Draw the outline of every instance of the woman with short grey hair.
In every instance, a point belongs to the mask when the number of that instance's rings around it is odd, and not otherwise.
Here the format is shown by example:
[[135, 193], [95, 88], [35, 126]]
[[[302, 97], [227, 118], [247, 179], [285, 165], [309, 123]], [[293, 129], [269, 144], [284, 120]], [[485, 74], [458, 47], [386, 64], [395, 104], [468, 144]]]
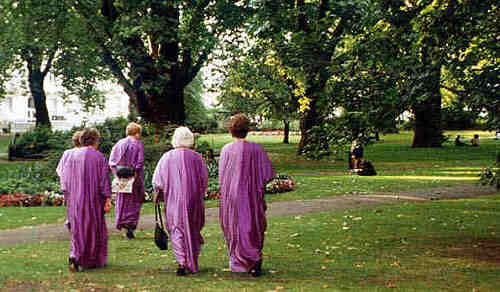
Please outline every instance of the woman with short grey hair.
[[205, 222], [204, 198], [208, 181], [208, 171], [201, 155], [190, 148], [194, 146], [194, 135], [187, 127], [180, 127], [175, 130], [172, 140], [173, 149], [164, 154], [158, 163], [153, 176], [153, 184], [155, 191], [155, 202], [163, 199], [165, 206], [167, 231], [169, 232], [173, 251], [178, 262], [177, 275], [182, 276], [189, 272], [194, 273], [198, 272], [198, 258], [203, 240], [200, 232]]

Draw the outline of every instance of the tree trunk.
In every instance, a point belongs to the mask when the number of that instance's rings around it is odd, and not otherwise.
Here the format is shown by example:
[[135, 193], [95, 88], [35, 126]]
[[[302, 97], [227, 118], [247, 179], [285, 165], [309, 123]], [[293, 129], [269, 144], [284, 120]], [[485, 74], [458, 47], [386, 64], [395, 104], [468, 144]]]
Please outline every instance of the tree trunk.
[[412, 147], [414, 148], [431, 147], [441, 147], [443, 140], [441, 125], [441, 105], [442, 99], [440, 91], [440, 66], [434, 66], [434, 67], [428, 76], [424, 81], [427, 92], [431, 94], [427, 99], [418, 103], [414, 108], [415, 121], [414, 136]]
[[306, 145], [313, 143], [312, 139], [310, 135], [310, 130], [315, 126], [320, 124], [320, 117], [318, 112], [316, 108], [316, 100], [315, 98], [311, 100], [309, 107], [310, 109], [306, 111], [304, 115], [301, 117], [300, 122], [301, 139], [300, 140], [298, 150], [298, 154], [301, 155], [304, 153], [304, 149]]
[[46, 97], [44, 89], [44, 76], [42, 72], [34, 66], [27, 66], [30, 68], [28, 74], [29, 85], [31, 94], [34, 102], [35, 110], [36, 123], [36, 127], [51, 127], [50, 119], [46, 103]]
[[145, 121], [160, 125], [172, 124], [183, 125], [185, 121], [184, 88], [170, 84], [166, 86], [162, 84], [166, 87], [162, 88], [157, 86], [160, 90], [145, 91], [139, 88], [130, 93], [127, 92], [131, 98], [135, 97], [137, 110], [139, 114]]
[[288, 120], [284, 120], [284, 134], [283, 143], [285, 144], [289, 144], [289, 139], [290, 125], [290, 121]]

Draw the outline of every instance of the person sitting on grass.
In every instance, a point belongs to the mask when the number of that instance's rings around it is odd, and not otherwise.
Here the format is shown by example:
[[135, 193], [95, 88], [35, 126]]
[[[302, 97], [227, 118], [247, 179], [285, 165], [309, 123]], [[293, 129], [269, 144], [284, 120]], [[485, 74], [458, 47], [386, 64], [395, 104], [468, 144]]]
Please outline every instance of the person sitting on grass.
[[177, 275], [182, 276], [189, 272], [194, 273], [198, 272], [198, 259], [203, 241], [201, 231], [205, 222], [204, 196], [208, 185], [208, 171], [203, 160], [202, 155], [191, 149], [194, 143], [194, 135], [187, 127], [180, 127], [175, 130], [172, 140], [173, 150], [169, 151], [162, 156], [155, 169], [152, 181], [155, 192], [155, 203], [161, 200], [165, 201], [166, 226], [170, 236], [173, 251], [178, 264]]
[[471, 146], [475, 147], [479, 147], [480, 143], [479, 139], [479, 135], [478, 134], [474, 134], [473, 140], [472, 138], [471, 141]]
[[455, 146], [466, 146], [466, 144], [464, 142], [460, 141], [461, 136], [459, 135], [457, 135], [454, 142], [455, 144]]
[[355, 139], [352, 143], [351, 148], [351, 152], [352, 166], [354, 170], [358, 169], [360, 168], [360, 164], [363, 158], [364, 153], [364, 149], [359, 140], [357, 139]]
[[68, 262], [70, 271], [75, 272], [85, 269], [103, 267], [107, 265], [107, 247], [108, 239], [105, 215], [111, 209], [111, 192], [107, 159], [98, 149], [100, 135], [98, 130], [94, 128], [82, 130], [80, 138], [81, 147], [75, 150], [64, 165], [62, 171], [64, 178], [62, 188], [71, 195], [68, 206], [68, 219], [71, 229], [71, 244]]

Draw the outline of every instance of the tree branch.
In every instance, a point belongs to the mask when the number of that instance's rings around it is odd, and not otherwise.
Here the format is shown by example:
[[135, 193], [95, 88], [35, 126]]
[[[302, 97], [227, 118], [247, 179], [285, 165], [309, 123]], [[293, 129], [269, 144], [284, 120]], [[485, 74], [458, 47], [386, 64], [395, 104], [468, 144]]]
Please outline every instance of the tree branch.
[[42, 70], [42, 76], [45, 77], [48, 73], [50, 70], [58, 48], [56, 44], [52, 50], [47, 61], [46, 65], [44, 70]]
[[206, 60], [207, 60], [209, 51], [208, 49], [205, 49], [202, 53], [198, 59], [196, 64], [193, 66], [192, 66], [191, 70], [187, 71], [188, 72], [185, 77], [184, 87], [185, 86], [187, 86], [196, 76], [200, 70]]

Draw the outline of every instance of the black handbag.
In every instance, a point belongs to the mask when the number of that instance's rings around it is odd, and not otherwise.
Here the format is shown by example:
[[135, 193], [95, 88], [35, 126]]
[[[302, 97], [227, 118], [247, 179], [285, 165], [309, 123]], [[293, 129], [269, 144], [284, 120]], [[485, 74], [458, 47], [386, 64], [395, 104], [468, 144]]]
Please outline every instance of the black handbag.
[[157, 247], [161, 250], [167, 250], [168, 248], [168, 237], [163, 224], [162, 216], [161, 211], [161, 207], [159, 202], [155, 202], [155, 226], [154, 237], [154, 241]]
[[[116, 176], [119, 178], [123, 178], [128, 179], [134, 176], [135, 176], [135, 168], [133, 167], [118, 165], [117, 168]], [[128, 151], [129, 145], [127, 145], [127, 147], [120, 160], [121, 161]]]

